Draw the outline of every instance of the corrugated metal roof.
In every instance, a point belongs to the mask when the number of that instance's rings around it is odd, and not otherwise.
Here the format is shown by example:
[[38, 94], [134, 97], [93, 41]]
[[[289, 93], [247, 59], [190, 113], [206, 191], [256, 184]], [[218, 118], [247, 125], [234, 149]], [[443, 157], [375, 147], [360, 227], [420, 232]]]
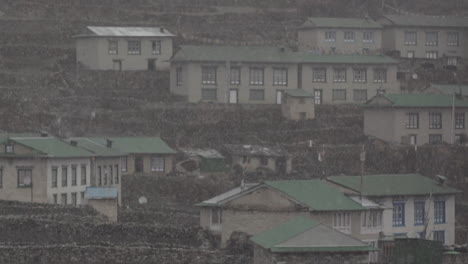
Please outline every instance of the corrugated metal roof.
[[[381, 107], [439, 107], [443, 108], [452, 107], [453, 101], [453, 95], [439, 94], [384, 94], [382, 95], [377, 95], [366, 102], [365, 106], [374, 107], [376, 106]], [[468, 100], [462, 98], [456, 97], [455, 102], [455, 107], [468, 107]], [[385, 99], [389, 101], [383, 103], [378, 99]]]
[[110, 137], [106, 138], [88, 138], [102, 145], [105, 145], [108, 139], [112, 140], [113, 147], [121, 152], [126, 153], [156, 154], [174, 154], [177, 152], [171, 148], [159, 137]]
[[85, 193], [85, 198], [88, 199], [116, 199], [118, 196], [118, 191], [116, 187], [87, 187]]
[[50, 157], [64, 158], [71, 157], [92, 157], [93, 153], [77, 147], [72, 146], [66, 142], [54, 137], [18, 137], [16, 138], [10, 138], [10, 140], [23, 145], [40, 152], [44, 155]]
[[312, 97], [314, 96], [310, 93], [302, 89], [286, 89], [285, 91], [284, 89], [284, 93], [290, 96], [295, 97]]
[[448, 84], [431, 84], [430, 88], [436, 89], [437, 90], [444, 94], [452, 95], [453, 93], [458, 94], [460, 94], [464, 96], [468, 96], [468, 85]]
[[[447, 186], [437, 184], [437, 182], [427, 177], [417, 174], [384, 174], [380, 175], [369, 175], [363, 176], [363, 194], [369, 196], [383, 196], [406, 195], [429, 195], [430, 193], [435, 194], [452, 194], [459, 193], [460, 191]], [[327, 178], [329, 181], [354, 190], [359, 192], [360, 186], [360, 176], [332, 176]]]
[[199, 206], [218, 206], [223, 201], [239, 194], [244, 191], [246, 191], [250, 189], [259, 185], [259, 183], [245, 183], [244, 186], [240, 186], [230, 190], [224, 193], [217, 196], [213, 197], [198, 204], [195, 205]]
[[180, 150], [189, 156], [198, 156], [209, 159], [224, 159], [224, 156], [220, 154], [217, 150], [213, 149], [194, 149], [184, 148], [186, 149], [181, 148]]
[[254, 156], [277, 157], [283, 157], [287, 155], [288, 154], [285, 150], [280, 147], [274, 146], [270, 146], [248, 145], [241, 145], [228, 144], [224, 145], [225, 148], [230, 154], [244, 156]]
[[93, 33], [98, 36], [133, 37], [173, 37], [174, 35], [167, 30], [161, 27], [109, 27], [91, 26], [86, 27]]
[[365, 197], [353, 196], [349, 196], [349, 198], [350, 198], [354, 201], [369, 209], [377, 208], [381, 208], [381, 206], [377, 203], [373, 201], [368, 199]]
[[252, 237], [251, 240], [262, 247], [268, 249], [272, 252], [351, 252], [373, 251], [378, 249], [370, 247], [363, 242], [357, 239], [319, 223], [319, 222], [303, 216], [276, 226], [269, 230], [260, 233]]
[[101, 144], [88, 138], [71, 138], [66, 141], [71, 144], [72, 140], [76, 142], [78, 148], [82, 148], [93, 153], [97, 156], [106, 157], [114, 157], [125, 156], [126, 154], [117, 150], [117, 149]]
[[468, 27], [468, 17], [450, 16], [439, 16], [417, 15], [412, 14], [410, 15], [387, 15], [383, 16], [390, 21], [390, 25], [403, 26], [429, 27], [456, 27], [458, 28], [463, 27]]
[[347, 18], [325, 17], [309, 17], [300, 28], [348, 28], [361, 29], [359, 28], [368, 29], [379, 29], [383, 27], [380, 24], [371, 19], [359, 18]]

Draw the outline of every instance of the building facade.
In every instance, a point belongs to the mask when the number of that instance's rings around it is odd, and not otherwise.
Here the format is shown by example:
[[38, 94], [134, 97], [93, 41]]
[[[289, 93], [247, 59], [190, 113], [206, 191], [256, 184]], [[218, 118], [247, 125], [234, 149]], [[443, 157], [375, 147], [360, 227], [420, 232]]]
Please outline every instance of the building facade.
[[75, 36], [76, 44], [76, 59], [79, 66], [92, 70], [115, 70], [119, 71], [164, 70], [169, 70], [169, 60], [173, 54], [173, 45], [172, 40], [174, 35], [164, 28], [160, 27], [102, 27], [88, 26], [85, 34]]
[[298, 30], [298, 47], [300, 51], [308, 51], [320, 54], [359, 54], [380, 53], [382, 45], [382, 26], [371, 19], [347, 18], [315, 17], [309, 17]]
[[377, 96], [368, 101], [364, 110], [364, 134], [391, 142], [415, 145], [446, 143], [465, 144], [466, 140], [467, 129], [465, 124], [468, 110], [468, 101], [453, 95], [429, 94], [388, 94]]

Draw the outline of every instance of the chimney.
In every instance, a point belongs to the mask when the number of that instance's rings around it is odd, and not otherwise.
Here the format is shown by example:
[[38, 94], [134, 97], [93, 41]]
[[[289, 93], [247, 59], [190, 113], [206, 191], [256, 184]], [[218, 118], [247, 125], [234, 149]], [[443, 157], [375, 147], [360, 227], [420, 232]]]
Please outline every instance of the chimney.
[[70, 143], [71, 145], [76, 147], [78, 144], [78, 142], [74, 140], [71, 140]]
[[109, 148], [113, 147], [112, 146], [113, 141], [109, 139], [107, 139], [106, 142], [106, 146]]
[[439, 185], [443, 186], [445, 183], [447, 179], [445, 176], [440, 175], [436, 175], [438, 185]]
[[160, 27], [160, 32], [163, 33], [165, 32], [165, 29], [162, 27]]

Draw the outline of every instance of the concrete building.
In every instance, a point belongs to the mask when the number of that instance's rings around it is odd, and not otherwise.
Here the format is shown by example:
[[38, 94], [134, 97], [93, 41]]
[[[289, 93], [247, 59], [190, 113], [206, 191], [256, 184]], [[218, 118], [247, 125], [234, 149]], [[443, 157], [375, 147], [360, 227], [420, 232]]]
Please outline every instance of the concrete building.
[[205, 102], [259, 104], [281, 104], [284, 91], [292, 89], [303, 89], [315, 96], [315, 104], [326, 103], [361, 103], [379, 92], [399, 92], [400, 86], [397, 76], [397, 61], [381, 55], [319, 55], [311, 53], [293, 52], [283, 48], [271, 47], [221, 46], [181, 46], [171, 60], [171, 80], [170, 91], [175, 94], [185, 96], [188, 102]]
[[[200, 175], [210, 175], [221, 174], [226, 172], [227, 168], [224, 156], [214, 149], [208, 149], [184, 148], [179, 150], [184, 153], [184, 158], [190, 161], [194, 161], [199, 174]], [[182, 170], [188, 171], [184, 167]]]
[[254, 247], [254, 251], [253, 264], [266, 264], [289, 263], [299, 264], [320, 263], [338, 264], [345, 263], [368, 263], [368, 256], [370, 252], [378, 251], [378, 249], [370, 246], [359, 240], [306, 217], [298, 217], [283, 224], [278, 225], [269, 230], [260, 233], [251, 237]]
[[362, 191], [361, 188], [361, 176], [333, 176], [327, 178], [330, 182], [353, 192], [360, 192], [370, 199], [377, 202], [384, 208], [383, 217], [383, 233], [384, 237], [405, 237], [429, 239], [440, 241], [447, 245], [453, 245], [455, 242], [455, 196], [459, 191], [445, 185], [441, 177], [437, 182], [418, 174], [399, 174], [395, 175], [367, 175], [362, 177]]
[[381, 52], [382, 42], [382, 25], [368, 18], [345, 18], [323, 17], [309, 17], [298, 30], [298, 46], [300, 51], [310, 51], [319, 54], [366, 54], [373, 53], [377, 54]]
[[175, 36], [166, 29], [162, 27], [107, 27], [87, 26], [85, 34], [75, 36], [76, 44], [76, 59], [80, 67], [92, 70], [115, 70], [119, 71], [164, 70], [168, 70], [170, 65], [168, 61], [173, 54], [173, 46], [172, 39]]
[[248, 145], [242, 145], [226, 144], [224, 147], [224, 151], [228, 160], [232, 167], [239, 166], [243, 169], [244, 172], [253, 172], [261, 168], [265, 168], [270, 170], [273, 172], [285, 174], [290, 173], [292, 169], [292, 160], [288, 153], [280, 147], [270, 146]]
[[462, 144], [466, 142], [467, 127], [465, 126], [468, 109], [468, 101], [452, 95], [434, 94], [383, 94], [374, 97], [366, 103], [364, 110], [364, 132], [366, 135], [373, 136], [386, 141], [404, 144], [421, 145], [429, 143], [432, 144], [437, 144], [442, 142]]
[[284, 92], [284, 96], [282, 104], [282, 114], [286, 119], [293, 120], [300, 120], [315, 119], [315, 111], [314, 98], [312, 94], [307, 92], [302, 89], [293, 89], [291, 90], [287, 90]]
[[2, 138], [0, 146], [4, 153], [0, 156], [0, 199], [21, 201], [28, 202], [51, 203], [58, 203], [66, 205], [77, 205], [82, 204], [85, 190], [90, 184], [90, 170], [92, 153], [70, 145], [65, 142], [55, 138], [47, 136], [29, 137], [11, 137], [7, 136]]
[[[375, 203], [365, 198], [361, 200], [355, 195], [346, 195], [333, 185], [321, 180], [292, 180], [288, 181], [269, 181], [259, 184], [246, 184], [198, 204], [200, 208], [200, 226], [220, 236], [222, 246], [226, 245], [226, 241], [230, 238], [232, 232], [237, 231], [244, 232], [250, 235], [255, 235], [300, 216], [314, 219], [339, 231], [353, 236], [369, 243], [378, 240], [379, 233], [382, 229], [381, 222], [382, 209]], [[367, 214], [376, 221], [370, 221], [363, 229], [361, 225], [361, 214]]]
[[464, 17], [443, 17], [416, 15], [412, 14], [410, 15], [385, 15], [378, 21], [384, 26], [383, 41], [383, 49], [390, 52], [395, 51], [399, 53], [401, 58], [408, 58], [427, 59], [431, 60], [440, 59], [444, 60], [443, 64], [456, 66], [461, 58], [468, 58], [468, 18]]

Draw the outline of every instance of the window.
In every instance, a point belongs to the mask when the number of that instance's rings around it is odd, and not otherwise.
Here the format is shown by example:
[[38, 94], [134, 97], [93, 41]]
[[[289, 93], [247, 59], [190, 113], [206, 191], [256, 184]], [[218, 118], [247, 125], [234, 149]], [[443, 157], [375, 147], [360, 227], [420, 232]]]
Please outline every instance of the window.
[[426, 32], [426, 41], [425, 45], [428, 46], [437, 46], [438, 44], [438, 32]]
[[212, 208], [210, 212], [211, 212], [211, 225], [221, 225], [222, 223], [222, 210], [219, 208]]
[[419, 113], [409, 113], [407, 114], [408, 118], [408, 123], [406, 124], [406, 128], [409, 129], [418, 129], [419, 127]]
[[457, 113], [455, 113], [455, 128], [458, 129], [464, 129], [465, 127], [465, 113], [459, 112]]
[[369, 48], [363, 48], [362, 50], [362, 54], [369, 54]]
[[99, 166], [97, 168], [97, 185], [100, 186], [102, 185], [102, 168], [103, 167]]
[[413, 145], [417, 145], [417, 135], [415, 134], [411, 134], [410, 136], [409, 134], [410, 144]]
[[351, 231], [351, 222], [350, 213], [346, 212], [339, 212], [334, 214], [333, 223], [333, 228], [342, 232], [346, 233], [350, 233]]
[[109, 180], [111, 185], [113, 185], [114, 181], [113, 170], [113, 166], [111, 165], [109, 165]]
[[414, 204], [414, 225], [424, 225], [425, 223], [425, 202], [423, 201], [416, 201]]
[[438, 144], [442, 142], [442, 135], [440, 134], [429, 134], [429, 143], [434, 144]]
[[456, 66], [457, 66], [458, 62], [458, 61], [457, 57], [447, 57], [447, 65]]
[[438, 57], [438, 52], [436, 51], [426, 51], [426, 58], [429, 59], [437, 59]]
[[264, 83], [264, 69], [262, 68], [250, 68], [249, 76], [250, 78], [250, 85], [263, 85]]
[[165, 161], [164, 157], [157, 156], [153, 156], [151, 159], [151, 169], [152, 171], [163, 172], [165, 169]]
[[56, 167], [52, 167], [51, 174], [51, 188], [57, 188], [58, 184], [58, 168]]
[[14, 145], [8, 144], [6, 144], [5, 147], [5, 153], [14, 153]]
[[82, 203], [83, 203], [83, 202], [85, 198], [85, 192], [80, 192], [80, 195]]
[[260, 164], [264, 166], [268, 165], [268, 158], [266, 157], [260, 157]]
[[139, 41], [133, 40], [129, 40], [128, 43], [128, 54], [131, 55], [140, 55], [141, 53], [141, 42]]
[[381, 89], [380, 87], [377, 91], [377, 94], [385, 94], [386, 90], [385, 92], [385, 89]]
[[353, 72], [353, 82], [363, 83], [367, 82], [367, 69], [354, 69]]
[[455, 144], [460, 145], [464, 145], [466, 141], [466, 134], [455, 134], [454, 141]]
[[339, 83], [346, 82], [346, 69], [344, 68], [335, 68], [334, 71], [333, 78], [333, 82]]
[[420, 239], [426, 239], [426, 232], [419, 232], [418, 234]]
[[336, 101], [337, 100], [346, 100], [346, 90], [344, 89], [333, 89], [332, 92], [332, 100]]
[[417, 43], [417, 32], [413, 31], [406, 31], [404, 34], [404, 44], [407, 45], [416, 45]]
[[203, 66], [202, 69], [202, 84], [216, 84], [217, 80], [216, 76], [217, 70], [217, 68], [212, 66]]
[[366, 101], [367, 99], [367, 90], [365, 89], [357, 89], [353, 90], [353, 100], [356, 101]]
[[152, 53], [153, 55], [157, 54], [161, 54], [161, 41], [159, 40], [154, 40], [156, 41], [152, 41]]
[[403, 202], [394, 202], [393, 205], [393, 226], [405, 226], [405, 203]]
[[312, 73], [312, 81], [315, 82], [326, 82], [326, 68], [313, 68]]
[[386, 83], [387, 79], [387, 70], [385, 69], [374, 69], [374, 83]]
[[65, 193], [61, 194], [61, 203], [62, 205], [66, 205], [67, 203], [67, 195], [68, 194]]
[[435, 241], [439, 241], [443, 243], [445, 243], [445, 231], [434, 231], [433, 234], [433, 240]]
[[182, 84], [182, 67], [177, 67], [176, 70], [176, 84], [177, 86], [181, 86]]
[[351, 31], [345, 31], [344, 34], [344, 42], [354, 42], [355, 40], [355, 32]]
[[264, 90], [262, 89], [250, 89], [249, 99], [252, 100], [256, 101], [260, 101], [264, 100]]
[[115, 184], [119, 184], [119, 165], [116, 164], [115, 167]]
[[415, 56], [415, 51], [407, 51], [407, 58], [414, 58]]
[[325, 37], [325, 41], [328, 42], [335, 42], [336, 40], [336, 32], [334, 31], [326, 31], [325, 33], [324, 31]]
[[445, 202], [446, 201], [434, 201], [434, 223], [439, 224], [447, 223], [446, 222], [445, 203]]
[[103, 184], [105, 187], [108, 183], [108, 169], [106, 165], [104, 165], [103, 168], [104, 173], [103, 180]]
[[459, 33], [457, 32], [448, 32], [447, 35], [447, 45], [450, 46], [459, 46]]
[[73, 206], [76, 206], [77, 204], [77, 194], [78, 193], [75, 192], [71, 193], [71, 202]]
[[122, 172], [127, 172], [127, 157], [122, 157], [121, 160], [121, 168]]
[[373, 210], [370, 210], [362, 212], [361, 217], [361, 223], [363, 228], [372, 228], [381, 227], [382, 225], [382, 213], [381, 211]]
[[53, 194], [53, 203], [56, 204], [58, 203], [58, 198], [57, 194]]
[[314, 92], [314, 104], [318, 105], [322, 104], [322, 90], [318, 89], [315, 89]]
[[438, 112], [430, 112], [429, 115], [429, 128], [432, 129], [441, 129], [442, 127], [442, 114]]
[[367, 31], [363, 32], [363, 42], [369, 43], [373, 43], [374, 41], [374, 32], [370, 31]]
[[217, 89], [215, 88], [202, 88], [201, 91], [201, 98], [202, 100], [211, 101], [216, 101], [217, 99]]
[[284, 68], [274, 68], [273, 71], [273, 85], [276, 86], [287, 86], [288, 84], [288, 69]]
[[77, 167], [73, 165], [72, 168], [71, 173], [72, 171], [72, 175], [71, 184], [72, 186], [76, 186], [77, 184]]
[[62, 187], [64, 187], [68, 185], [68, 170], [67, 166], [63, 166], [62, 169], [61, 179], [62, 181]]
[[118, 41], [114, 40], [109, 40], [108, 45], [108, 54], [118, 54]]
[[240, 67], [231, 67], [230, 72], [230, 84], [233, 85], [239, 85], [241, 82], [241, 71]]
[[86, 185], [87, 183], [87, 170], [86, 165], [81, 165], [81, 185]]

